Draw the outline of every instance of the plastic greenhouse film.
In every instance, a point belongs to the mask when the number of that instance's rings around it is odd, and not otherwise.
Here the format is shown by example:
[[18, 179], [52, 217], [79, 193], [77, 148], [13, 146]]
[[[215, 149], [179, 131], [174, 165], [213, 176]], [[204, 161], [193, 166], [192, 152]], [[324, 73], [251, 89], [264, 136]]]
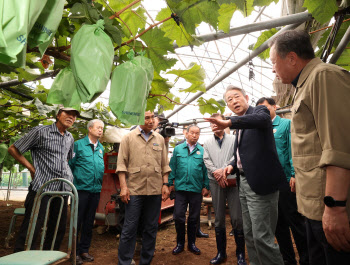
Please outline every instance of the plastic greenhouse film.
[[6, 47], [0, 47], [0, 63], [11, 65], [17, 67], [25, 67], [26, 49], [28, 35], [38, 17], [46, 4], [47, 0], [4, 0], [1, 16], [0, 16], [2, 32], [7, 45]]
[[151, 60], [142, 56], [133, 58], [133, 50], [128, 55], [131, 60], [116, 67], [112, 74], [111, 86], [110, 90], [109, 105], [113, 113], [125, 124], [144, 124], [144, 114], [147, 104], [147, 98], [153, 77], [153, 66]]
[[49, 0], [46, 4], [40, 15], [29, 34], [28, 39], [28, 44], [31, 49], [37, 45], [42, 56], [45, 52], [46, 48], [50, 45], [54, 37], [61, 20], [63, 12], [65, 0]]
[[77, 32], [72, 41], [71, 56], [71, 66], [77, 85], [78, 93], [83, 103], [91, 102], [104, 92], [110, 78], [114, 55], [114, 50], [112, 42], [109, 36], [104, 31], [104, 20], [99, 20], [95, 25], [85, 25]]
[[48, 94], [47, 103], [56, 104], [62, 104], [66, 107], [71, 107], [75, 109], [80, 110], [81, 99], [78, 94], [74, 77], [72, 71], [70, 67], [65, 67], [67, 68], [62, 69], [56, 77], [50, 89]]

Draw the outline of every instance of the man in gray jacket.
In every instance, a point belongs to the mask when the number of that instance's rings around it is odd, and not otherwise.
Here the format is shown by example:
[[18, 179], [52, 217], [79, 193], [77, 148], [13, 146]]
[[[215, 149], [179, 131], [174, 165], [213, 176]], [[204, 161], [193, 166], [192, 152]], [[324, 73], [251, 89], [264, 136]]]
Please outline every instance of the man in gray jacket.
[[[231, 174], [226, 178], [224, 174], [224, 169], [233, 157], [235, 136], [227, 134], [223, 130], [217, 131], [217, 126], [211, 123], [211, 128], [214, 133], [214, 135], [204, 143], [204, 162], [207, 168], [210, 188], [212, 196], [212, 200], [215, 213], [215, 230], [218, 254], [210, 262], [210, 264], [220, 264], [226, 261], [226, 228], [225, 226], [226, 200], [228, 204], [232, 227], [234, 228], [234, 233], [236, 244], [236, 252], [238, 265], [246, 265], [245, 258], [245, 244], [243, 230], [243, 225], [241, 208], [236, 180]], [[216, 113], [211, 116], [212, 118], [225, 119], [223, 115]]]

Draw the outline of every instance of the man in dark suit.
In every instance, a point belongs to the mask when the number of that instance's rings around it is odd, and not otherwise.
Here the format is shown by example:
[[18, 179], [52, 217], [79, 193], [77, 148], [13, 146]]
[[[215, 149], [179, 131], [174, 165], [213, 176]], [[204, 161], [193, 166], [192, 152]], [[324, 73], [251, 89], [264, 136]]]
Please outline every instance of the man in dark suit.
[[207, 118], [205, 119], [217, 125], [219, 130], [229, 127], [232, 129], [238, 129], [234, 150], [234, 159], [232, 163], [226, 167], [224, 171], [226, 175], [235, 171], [239, 179], [239, 192], [242, 209], [245, 239], [251, 265], [284, 265], [283, 260], [279, 250], [279, 246], [275, 243], [274, 236], [277, 222], [278, 212], [278, 204], [279, 188], [286, 180], [284, 172], [277, 155], [269, 110], [264, 106], [251, 107], [248, 103], [248, 98], [244, 90], [230, 85], [223, 96], [229, 109], [234, 112], [237, 116], [229, 117], [227, 121], [213, 118]]

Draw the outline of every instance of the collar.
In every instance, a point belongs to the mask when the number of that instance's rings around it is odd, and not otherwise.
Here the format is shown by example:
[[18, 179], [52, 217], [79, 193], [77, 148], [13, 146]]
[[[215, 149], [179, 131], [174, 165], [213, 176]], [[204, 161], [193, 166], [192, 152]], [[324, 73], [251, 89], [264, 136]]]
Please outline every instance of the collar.
[[253, 107], [249, 105], [249, 107], [245, 113], [244, 115], [248, 114], [252, 114], [254, 110], [254, 107]]
[[90, 144], [94, 145], [95, 149], [98, 145], [99, 143], [98, 139], [95, 144], [93, 143], [92, 142], [90, 138], [88, 136], [89, 142]]
[[304, 67], [294, 79], [291, 83], [294, 87], [297, 87], [297, 84], [302, 71], [303, 71]]
[[197, 146], [198, 142], [196, 144], [192, 146], [187, 142], [187, 139], [186, 142], [186, 146], [195, 148]]
[[281, 118], [282, 117], [280, 117], [277, 115], [276, 115], [272, 123], [273, 126], [275, 126], [279, 125]]
[[139, 126], [136, 127], [138, 128], [140, 133], [142, 133], [146, 135], [150, 135], [154, 132], [153, 131], [152, 129], [148, 134]]
[[225, 137], [226, 133], [225, 132], [222, 139], [221, 139], [217, 136], [214, 134], [213, 134], [215, 139], [218, 140], [223, 140]]
[[87, 134], [83, 139], [84, 143], [84, 145], [90, 145], [91, 144], [95, 145], [95, 147], [99, 145], [99, 140], [97, 140], [96, 144], [93, 144]]
[[[57, 126], [56, 123], [51, 124], [53, 125], [49, 125], [51, 126], [50, 130], [52, 131], [50, 132], [56, 132], [60, 134], [61, 135], [62, 135], [60, 131], [59, 131]], [[63, 136], [68, 136], [69, 134], [69, 133], [66, 129]]]
[[319, 58], [314, 58], [308, 63], [306, 65], [301, 72], [297, 82], [297, 84], [296, 88], [297, 88], [301, 87], [306, 80], [310, 74], [314, 69], [317, 65], [323, 63], [323, 61]]

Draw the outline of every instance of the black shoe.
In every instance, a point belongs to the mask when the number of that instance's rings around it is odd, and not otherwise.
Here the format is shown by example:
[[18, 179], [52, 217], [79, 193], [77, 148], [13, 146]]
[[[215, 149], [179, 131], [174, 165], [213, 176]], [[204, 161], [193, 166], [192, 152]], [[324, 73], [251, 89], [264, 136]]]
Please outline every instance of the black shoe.
[[76, 265], [82, 265], [83, 263], [83, 262], [82, 258], [78, 255], [76, 257]]
[[246, 261], [245, 260], [244, 254], [242, 253], [240, 254], [238, 254], [237, 257], [237, 265], [247, 265]]
[[197, 238], [209, 238], [209, 234], [205, 233], [202, 232], [201, 229], [198, 229], [196, 235]]
[[210, 264], [220, 264], [226, 261], [227, 259], [227, 255], [225, 254], [223, 254], [219, 252], [220, 253], [217, 253], [216, 257], [213, 258], [210, 262]]
[[229, 234], [230, 236], [234, 236], [234, 230], [233, 228]]
[[215, 227], [215, 231], [217, 248], [217, 254], [210, 262], [210, 264], [220, 264], [226, 261], [227, 257], [226, 252], [226, 229], [224, 228]]
[[178, 243], [176, 247], [173, 249], [172, 254], [175, 255], [176, 255], [184, 251], [184, 244], [182, 244]]
[[200, 255], [201, 253], [201, 251], [196, 247], [195, 243], [190, 243], [192, 244], [188, 244], [188, 250], [197, 255]]
[[80, 255], [83, 261], [90, 262], [94, 261], [94, 257], [90, 255], [87, 253], [83, 253]]

